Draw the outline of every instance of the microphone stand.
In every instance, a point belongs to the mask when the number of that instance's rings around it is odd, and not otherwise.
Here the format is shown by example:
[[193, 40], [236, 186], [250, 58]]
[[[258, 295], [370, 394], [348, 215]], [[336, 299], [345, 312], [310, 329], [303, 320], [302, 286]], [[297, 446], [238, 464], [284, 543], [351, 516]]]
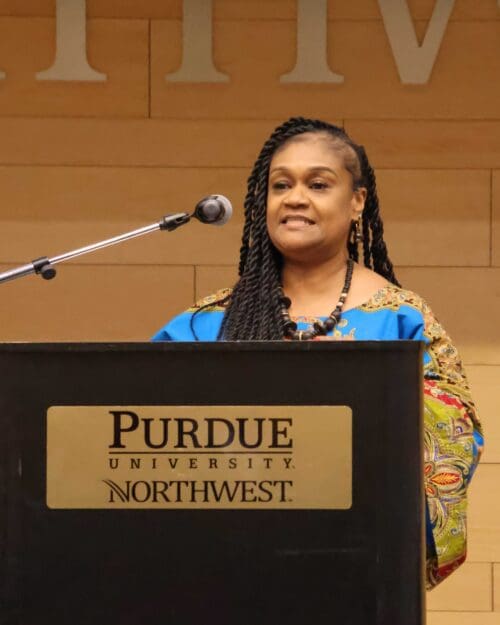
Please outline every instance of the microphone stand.
[[164, 216], [159, 222], [84, 247], [50, 258], [45, 256], [36, 259], [29, 263], [0, 274], [0, 283], [35, 273], [47, 280], [54, 278], [56, 275], [55, 265], [73, 258], [141, 236], [157, 230], [165, 230], [172, 231], [191, 220], [191, 216], [186, 213], [176, 213], [176, 214]]

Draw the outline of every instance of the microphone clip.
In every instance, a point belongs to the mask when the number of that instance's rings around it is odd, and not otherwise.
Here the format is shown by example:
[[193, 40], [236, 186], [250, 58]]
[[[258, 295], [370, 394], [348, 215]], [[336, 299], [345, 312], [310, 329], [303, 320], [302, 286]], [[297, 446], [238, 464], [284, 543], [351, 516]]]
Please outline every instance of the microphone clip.
[[190, 221], [191, 216], [186, 213], [176, 213], [178, 214], [168, 215], [164, 216], [159, 223], [160, 230], [172, 231], [176, 229], [180, 226]]
[[46, 280], [53, 279], [56, 275], [56, 270], [48, 257], [44, 256], [33, 260], [32, 263], [35, 273], [39, 275]]

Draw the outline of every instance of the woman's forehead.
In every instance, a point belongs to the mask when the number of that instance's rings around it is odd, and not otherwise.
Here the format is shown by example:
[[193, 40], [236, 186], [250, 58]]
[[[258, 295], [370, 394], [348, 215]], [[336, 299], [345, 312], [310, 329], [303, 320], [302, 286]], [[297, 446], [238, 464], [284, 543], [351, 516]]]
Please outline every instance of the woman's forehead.
[[276, 151], [271, 161], [270, 170], [283, 167], [292, 167], [295, 165], [303, 166], [308, 164], [312, 167], [319, 167], [325, 165], [339, 167], [343, 167], [344, 163], [344, 156], [342, 153], [342, 148], [343, 144], [339, 142], [338, 147], [335, 144], [335, 139], [318, 133], [305, 133], [294, 137], [288, 141]]

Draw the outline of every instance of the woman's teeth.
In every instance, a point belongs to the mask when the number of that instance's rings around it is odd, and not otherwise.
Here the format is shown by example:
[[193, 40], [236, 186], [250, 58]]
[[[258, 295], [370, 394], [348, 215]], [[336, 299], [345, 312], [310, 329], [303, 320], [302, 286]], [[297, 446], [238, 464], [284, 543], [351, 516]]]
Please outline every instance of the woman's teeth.
[[309, 219], [305, 217], [301, 216], [289, 216], [284, 219], [283, 223], [285, 224], [293, 222], [303, 223], [307, 225], [315, 223]]

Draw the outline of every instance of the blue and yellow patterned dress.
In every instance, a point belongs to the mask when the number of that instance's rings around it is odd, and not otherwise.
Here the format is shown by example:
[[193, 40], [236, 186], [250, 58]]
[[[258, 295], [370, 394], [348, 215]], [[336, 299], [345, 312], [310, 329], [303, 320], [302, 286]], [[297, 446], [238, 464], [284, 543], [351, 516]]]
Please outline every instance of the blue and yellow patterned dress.
[[[466, 558], [466, 491], [478, 462], [483, 444], [482, 430], [458, 353], [447, 334], [425, 302], [416, 294], [389, 284], [381, 289], [362, 305], [343, 312], [342, 317], [334, 332], [334, 337], [343, 340], [421, 340], [426, 344], [423, 367], [424, 373], [424, 483], [427, 505], [427, 586], [431, 589], [457, 568]], [[156, 341], [216, 341], [224, 314], [224, 307], [220, 302], [230, 295], [230, 290], [223, 290], [199, 302], [192, 308], [174, 318], [152, 338]], [[296, 319], [299, 329], [305, 329], [312, 319]], [[193, 314], [200, 308], [204, 308], [194, 318]]]

